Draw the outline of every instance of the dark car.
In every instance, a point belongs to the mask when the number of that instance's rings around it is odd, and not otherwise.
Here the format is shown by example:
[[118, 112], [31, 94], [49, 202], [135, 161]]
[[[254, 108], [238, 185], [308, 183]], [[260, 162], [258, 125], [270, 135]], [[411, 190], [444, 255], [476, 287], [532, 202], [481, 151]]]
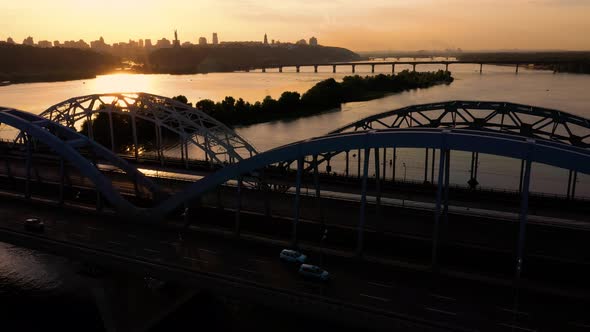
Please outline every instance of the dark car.
[[26, 218], [24, 222], [24, 229], [28, 231], [40, 233], [44, 231], [44, 223], [41, 219], [37, 218]]

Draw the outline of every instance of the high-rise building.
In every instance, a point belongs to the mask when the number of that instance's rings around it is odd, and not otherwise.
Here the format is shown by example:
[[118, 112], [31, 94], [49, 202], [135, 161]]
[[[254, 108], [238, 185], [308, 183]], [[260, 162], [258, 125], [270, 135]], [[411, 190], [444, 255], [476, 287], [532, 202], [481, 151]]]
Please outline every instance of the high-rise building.
[[28, 37], [27, 38], [23, 40], [23, 45], [34, 46], [34, 41], [32, 37], [30, 36]]
[[177, 30], [174, 31], [174, 36], [175, 38], [173, 44], [174, 47], [180, 47], [180, 40], [179, 42], [178, 37]]
[[37, 43], [37, 46], [41, 48], [50, 48], [52, 47], [52, 43], [51, 42], [46, 40], [42, 40]]
[[267, 35], [265, 32], [264, 39], [264, 44], [267, 45], [268, 45], [268, 40]]
[[8, 37], [7, 39], [7, 43], [10, 44], [15, 44], [14, 40], [12, 39], [14, 38]]
[[214, 45], [218, 45], [219, 43], [218, 37], [217, 33], [213, 33], [212, 38], [212, 44]]
[[153, 47], [151, 39], [145, 39], [144, 42], [144, 47], [147, 49], [151, 49]]
[[199, 45], [203, 46], [206, 45], [207, 45], [207, 41], [206, 37], [200, 37], [199, 40]]
[[138, 44], [139, 44], [139, 48], [144, 48], [144, 41], [143, 39], [139, 39]]

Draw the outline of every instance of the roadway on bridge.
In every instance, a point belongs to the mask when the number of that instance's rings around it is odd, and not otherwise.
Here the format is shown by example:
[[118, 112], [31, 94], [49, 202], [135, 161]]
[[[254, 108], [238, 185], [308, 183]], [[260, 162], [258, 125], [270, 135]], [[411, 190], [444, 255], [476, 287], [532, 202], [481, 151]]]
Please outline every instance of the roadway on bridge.
[[[27, 205], [6, 201], [0, 201], [1, 229], [16, 232], [24, 232], [22, 222], [25, 217], [35, 216], [44, 218], [47, 228], [42, 237], [90, 246], [143, 260], [185, 267], [197, 271], [215, 272], [257, 282], [279, 289], [287, 289], [321, 296], [411, 316], [425, 318], [436, 322], [480, 330], [531, 331], [561, 328], [576, 330], [590, 325], [580, 304], [550, 297], [520, 293], [517, 300], [511, 288], [484, 287], [480, 284], [441, 278], [434, 280], [427, 274], [403, 271], [391, 267], [328, 255], [323, 266], [333, 274], [333, 279], [328, 285], [302, 279], [296, 272], [296, 267], [279, 262], [277, 253], [286, 245], [279, 242], [273, 245], [254, 241], [240, 241], [222, 236], [202, 233], [187, 230], [140, 227], [111, 218], [80, 213], [58, 211], [46, 208], [35, 207], [34, 212]], [[311, 254], [311, 262], [319, 263], [318, 255]]]

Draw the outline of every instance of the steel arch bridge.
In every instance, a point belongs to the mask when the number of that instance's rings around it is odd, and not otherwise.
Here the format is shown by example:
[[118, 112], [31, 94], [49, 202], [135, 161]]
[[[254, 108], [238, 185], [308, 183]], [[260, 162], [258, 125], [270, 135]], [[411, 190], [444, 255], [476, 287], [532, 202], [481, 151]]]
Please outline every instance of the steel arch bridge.
[[[513, 103], [489, 101], [449, 101], [443, 102], [409, 106], [385, 112], [367, 117], [332, 131], [328, 134], [398, 128], [457, 128], [484, 131], [492, 131], [532, 138], [550, 140], [580, 147], [590, 149], [590, 120], [585, 118], [557, 110]], [[316, 157], [313, 161], [306, 161], [308, 171], [320, 164], [327, 162], [337, 154], [331, 153], [326, 153]]]
[[109, 93], [75, 97], [52, 106], [42, 113], [41, 116], [71, 128], [76, 128], [79, 122], [88, 120], [88, 136], [93, 139], [91, 123], [98, 113], [108, 113], [110, 136], [111, 150], [115, 151], [116, 134], [113, 129], [113, 114], [126, 115], [132, 119], [131, 123], [134, 147], [134, 155], [138, 159], [137, 119], [153, 123], [155, 127], [156, 147], [158, 158], [163, 159], [164, 142], [162, 140], [162, 132], [163, 128], [177, 135], [180, 140], [180, 147], [182, 159], [189, 160], [189, 145], [195, 146], [204, 152], [206, 159], [218, 164], [236, 162], [256, 154], [256, 149], [248, 142], [222, 123], [201, 111], [178, 101], [168, 98], [146, 93]]
[[[533, 139], [504, 133], [466, 129], [418, 128], [394, 128], [388, 129], [331, 134], [290, 144], [264, 152], [238, 163], [226, 167], [190, 185], [183, 191], [169, 198], [154, 209], [156, 215], [165, 215], [184, 203], [195, 198], [209, 190], [230, 180], [237, 179], [242, 175], [282, 162], [295, 159], [297, 163], [297, 177], [300, 181], [301, 174], [304, 170], [304, 157], [329, 153], [338, 153], [349, 150], [362, 149], [365, 153], [364, 177], [367, 177], [370, 150], [388, 147], [413, 148], [432, 148], [444, 151], [462, 151], [477, 152], [523, 160], [528, 163], [535, 162], [566, 169], [574, 170], [590, 175], [590, 150], [549, 140]], [[379, 154], [375, 153], [377, 163]], [[440, 158], [445, 155], [441, 153]]]
[[[64, 161], [68, 162], [93, 183], [100, 194], [120, 213], [126, 215], [137, 215], [137, 208], [131, 203], [125, 200], [109, 179], [99, 170], [99, 163], [106, 162], [120, 170], [128, 180], [134, 183], [138, 192], [147, 191], [156, 199], [161, 198], [162, 194], [159, 187], [133, 166], [106, 148], [74, 130], [40, 116], [14, 109], [0, 107], [0, 124], [4, 124], [20, 131], [17, 142], [26, 146], [27, 155], [26, 162], [27, 180], [30, 176], [32, 159], [31, 155], [35, 145], [43, 145], [57, 153], [62, 161], [60, 168], [62, 182], [64, 175]], [[63, 200], [63, 192], [60, 192], [60, 201]], [[30, 191], [25, 194], [30, 197]]]
[[497, 131], [529, 137], [552, 140], [585, 148], [590, 148], [590, 120], [557, 110], [505, 102], [457, 101], [444, 102], [410, 106], [370, 116], [330, 132], [330, 134], [363, 130], [418, 127], [437, 128], [456, 128]]

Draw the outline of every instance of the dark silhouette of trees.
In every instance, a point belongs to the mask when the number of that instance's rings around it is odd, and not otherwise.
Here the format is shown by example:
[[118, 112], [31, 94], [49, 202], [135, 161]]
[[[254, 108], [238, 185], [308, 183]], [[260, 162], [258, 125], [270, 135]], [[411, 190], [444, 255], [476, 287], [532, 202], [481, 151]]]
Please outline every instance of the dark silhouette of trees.
[[10, 81], [14, 83], [42, 81], [53, 81], [92, 78], [99, 74], [103, 74], [113, 70], [120, 64], [120, 59], [106, 54], [100, 54], [90, 50], [86, 50], [69, 48], [41, 48], [22, 45], [14, 45], [0, 43], [0, 81]]

